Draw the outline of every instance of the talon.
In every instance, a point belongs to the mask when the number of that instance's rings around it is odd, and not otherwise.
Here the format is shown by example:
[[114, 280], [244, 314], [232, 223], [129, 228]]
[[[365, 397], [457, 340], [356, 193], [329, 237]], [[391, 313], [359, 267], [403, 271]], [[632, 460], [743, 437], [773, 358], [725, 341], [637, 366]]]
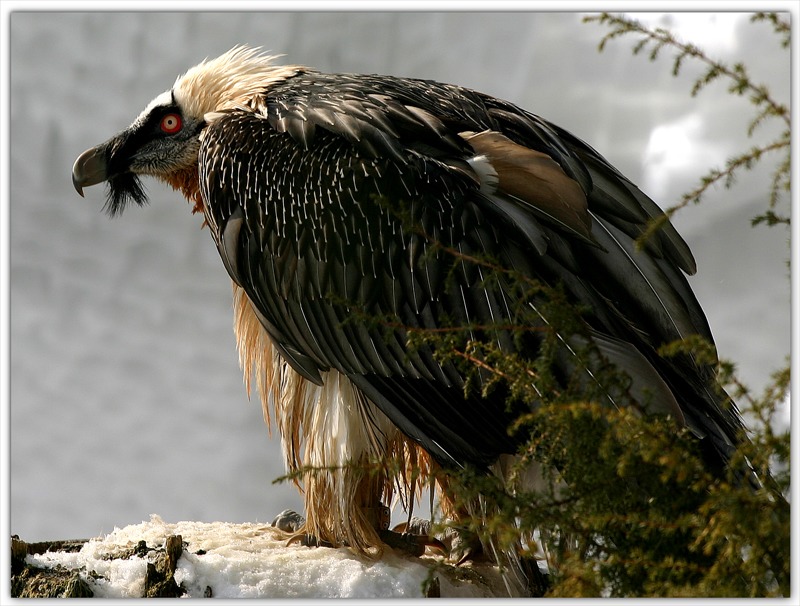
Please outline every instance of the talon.
[[287, 541], [286, 545], [299, 544], [305, 547], [333, 547], [332, 543], [322, 540], [315, 536], [301, 531], [306, 521], [304, 516], [292, 510], [288, 509], [278, 514], [271, 523], [271, 526], [287, 533], [294, 533]]
[[286, 544], [291, 545], [297, 543], [305, 547], [322, 547], [333, 548], [333, 544], [327, 541], [318, 539], [316, 536], [304, 533], [298, 533], [289, 538]]
[[393, 548], [412, 556], [419, 557], [424, 554], [426, 547], [430, 547], [439, 550], [443, 553], [446, 553], [446, 548], [444, 544], [436, 538], [425, 535], [419, 535], [403, 532], [398, 532], [387, 530], [380, 530], [379, 535], [383, 542]]
[[291, 533], [297, 532], [305, 523], [305, 517], [298, 513], [289, 509], [281, 511], [271, 522], [271, 526], [283, 531]]
[[450, 543], [449, 559], [455, 561], [456, 565], [461, 565], [467, 561], [480, 559], [484, 554], [478, 535], [465, 529], [453, 528]]
[[469, 546], [461, 550], [455, 550], [450, 554], [455, 560], [455, 565], [460, 566], [469, 560], [474, 560], [482, 554], [482, 549], [476, 549], [471, 546]]
[[408, 533], [421, 536], [423, 545], [439, 550], [447, 556], [448, 561], [460, 565], [469, 560], [480, 558], [482, 554], [482, 549], [479, 539], [475, 534], [453, 526], [448, 526], [434, 537], [432, 530], [432, 524], [430, 520], [415, 517], [409, 522], [403, 522], [396, 525], [392, 531], [404, 534]]
[[418, 535], [427, 535], [431, 536], [431, 528], [432, 524], [430, 520], [417, 517], [413, 517], [409, 522], [402, 522], [396, 525], [392, 530], [396, 532], [405, 532]]

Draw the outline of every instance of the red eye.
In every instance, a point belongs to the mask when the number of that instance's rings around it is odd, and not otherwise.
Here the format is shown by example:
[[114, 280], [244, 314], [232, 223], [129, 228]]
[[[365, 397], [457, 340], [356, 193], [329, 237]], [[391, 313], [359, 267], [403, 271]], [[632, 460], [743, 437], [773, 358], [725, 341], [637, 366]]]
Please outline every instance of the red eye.
[[177, 132], [181, 129], [182, 125], [181, 117], [177, 114], [168, 114], [162, 118], [160, 125], [162, 131], [168, 134], [173, 134]]

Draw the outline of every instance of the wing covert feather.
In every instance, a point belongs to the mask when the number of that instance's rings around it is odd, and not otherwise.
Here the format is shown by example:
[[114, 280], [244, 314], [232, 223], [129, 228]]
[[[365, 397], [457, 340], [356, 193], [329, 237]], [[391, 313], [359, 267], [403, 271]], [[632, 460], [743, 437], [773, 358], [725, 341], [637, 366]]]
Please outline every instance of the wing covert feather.
[[[319, 382], [321, 373], [333, 367], [346, 375], [410, 437], [419, 442], [444, 465], [485, 464], [498, 454], [515, 450], [505, 430], [515, 411], [507, 411], [502, 393], [484, 398], [475, 390], [464, 395], [464, 380], [450, 363], [440, 364], [429, 347], [409, 348], [407, 330], [438, 329], [453, 323], [476, 327], [513, 322], [515, 305], [510, 288], [487, 289], [481, 267], [463, 260], [470, 257], [487, 258], [552, 285], [563, 284], [574, 301], [590, 307], [586, 322], [609, 343], [626, 342], [635, 345], [604, 348], [639, 377], [652, 376], [649, 364], [661, 364], [654, 350], [664, 341], [693, 332], [710, 336], [704, 316], [681, 272], [695, 269], [688, 247], [670, 225], [645, 252], [633, 249], [632, 240], [658, 208], [590, 148], [574, 137], [539, 118], [502, 101], [461, 88], [416, 80], [303, 72], [243, 108], [218, 113], [204, 133], [199, 157], [202, 193], [208, 222], [228, 272], [250, 299], [264, 327], [289, 364], [309, 380]], [[672, 368], [664, 384], [682, 390], [681, 369]], [[501, 333], [499, 344], [513, 351], [514, 341]]]

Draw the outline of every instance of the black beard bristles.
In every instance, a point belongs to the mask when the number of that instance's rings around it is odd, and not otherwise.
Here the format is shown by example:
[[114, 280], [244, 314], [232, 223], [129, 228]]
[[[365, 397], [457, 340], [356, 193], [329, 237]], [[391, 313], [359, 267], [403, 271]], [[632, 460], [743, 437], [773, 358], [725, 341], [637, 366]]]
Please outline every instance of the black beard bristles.
[[107, 200], [103, 210], [112, 218], [120, 215], [128, 204], [132, 202], [140, 206], [146, 205], [148, 201], [145, 189], [138, 176], [132, 173], [123, 173], [112, 178], [107, 181]]

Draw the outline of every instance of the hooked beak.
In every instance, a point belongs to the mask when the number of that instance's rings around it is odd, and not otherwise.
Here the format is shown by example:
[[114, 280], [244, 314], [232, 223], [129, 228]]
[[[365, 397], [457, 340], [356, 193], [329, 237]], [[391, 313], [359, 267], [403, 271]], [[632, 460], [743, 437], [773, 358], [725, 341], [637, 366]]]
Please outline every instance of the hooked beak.
[[106, 144], [102, 144], [86, 151], [79, 156], [74, 164], [72, 172], [72, 178], [73, 184], [77, 192], [83, 197], [83, 188], [97, 184], [107, 180], [108, 176], [107, 172], [106, 155]]

